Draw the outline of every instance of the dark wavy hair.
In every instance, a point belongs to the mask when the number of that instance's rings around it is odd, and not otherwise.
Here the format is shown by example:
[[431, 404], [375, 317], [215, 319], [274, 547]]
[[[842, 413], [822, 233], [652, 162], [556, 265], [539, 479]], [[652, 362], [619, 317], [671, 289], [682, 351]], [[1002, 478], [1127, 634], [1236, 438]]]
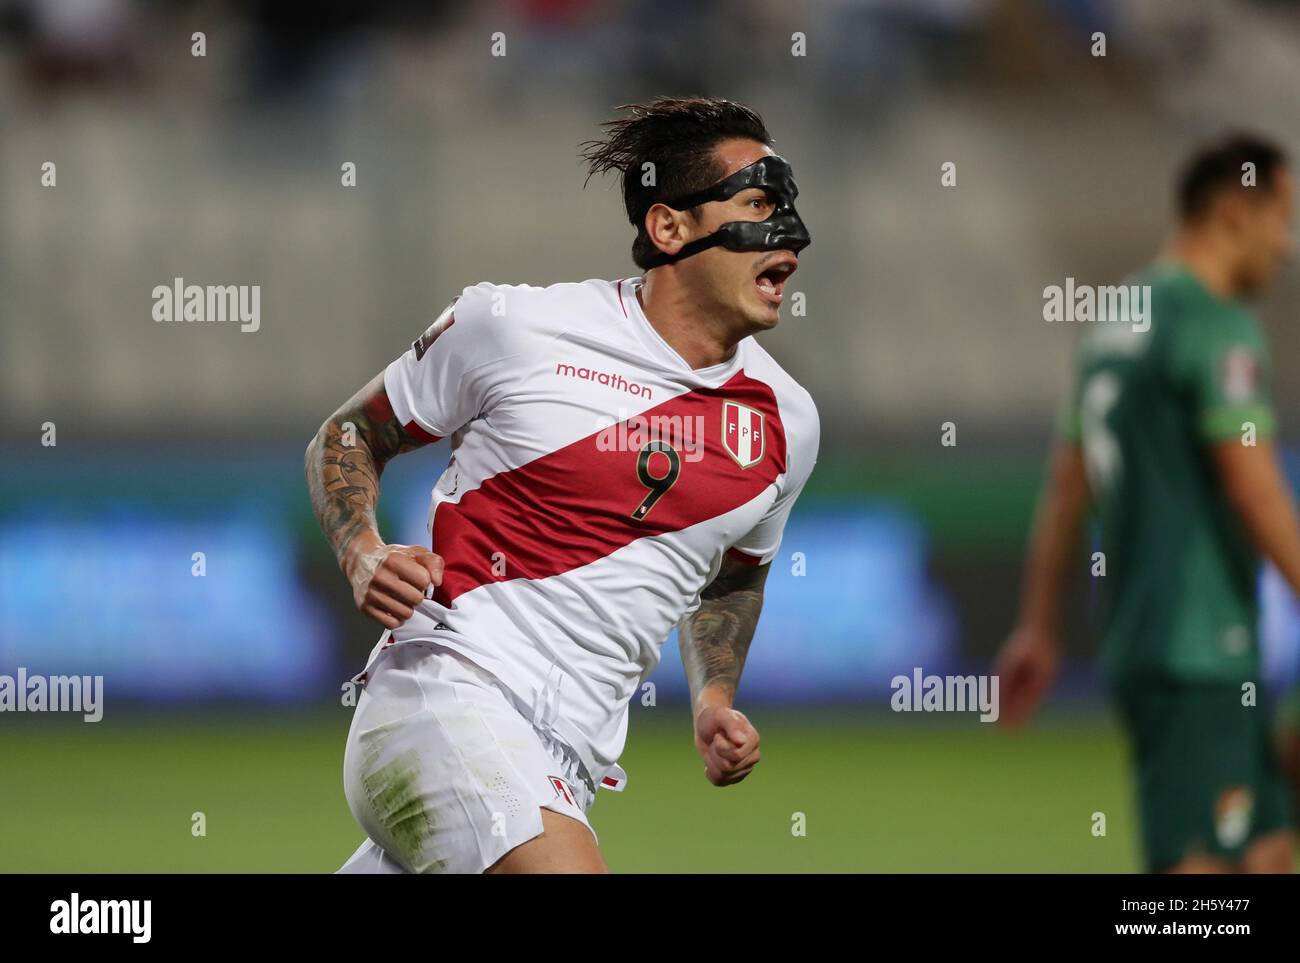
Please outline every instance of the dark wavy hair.
[[[773, 142], [761, 117], [747, 106], [723, 99], [662, 97], [645, 104], [621, 105], [618, 109], [630, 114], [601, 124], [605, 137], [582, 143], [580, 156], [587, 162], [588, 178], [611, 171], [619, 172], [626, 214], [638, 232], [632, 246], [633, 261], [644, 270], [658, 250], [645, 232], [644, 218], [651, 206], [707, 188], [722, 178], [725, 172], [712, 150], [723, 141], [735, 138], [751, 139], [769, 145]], [[645, 184], [647, 164], [653, 164], [653, 183]]]

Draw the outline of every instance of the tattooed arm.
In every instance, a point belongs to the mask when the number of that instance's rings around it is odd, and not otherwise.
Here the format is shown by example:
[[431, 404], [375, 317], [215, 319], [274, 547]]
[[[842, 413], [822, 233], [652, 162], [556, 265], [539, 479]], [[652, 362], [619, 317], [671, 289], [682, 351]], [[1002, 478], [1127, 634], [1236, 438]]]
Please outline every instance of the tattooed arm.
[[679, 624], [679, 645], [691, 693], [696, 748], [706, 763], [706, 776], [714, 785], [723, 786], [743, 780], [760, 760], [758, 733], [743, 714], [732, 707], [762, 605], [764, 585], [770, 566], [746, 564], [727, 556], [716, 578], [702, 593], [700, 607]]
[[305, 471], [314, 512], [339, 561], [339, 565], [352, 586], [354, 599], [361, 611], [391, 630], [405, 621], [424, 598], [429, 584], [440, 585], [444, 560], [423, 546], [389, 545], [380, 536], [375, 519], [382, 469], [391, 458], [427, 443], [410, 435], [394, 416], [381, 372], [323, 423], [305, 454]]

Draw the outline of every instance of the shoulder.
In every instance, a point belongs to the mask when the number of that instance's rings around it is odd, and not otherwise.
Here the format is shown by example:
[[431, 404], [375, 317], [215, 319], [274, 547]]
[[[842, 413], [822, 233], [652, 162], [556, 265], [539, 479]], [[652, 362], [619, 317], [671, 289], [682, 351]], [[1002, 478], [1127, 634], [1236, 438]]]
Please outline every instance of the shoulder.
[[746, 354], [744, 368], [746, 376], [767, 385], [775, 396], [782, 429], [791, 459], [790, 471], [806, 477], [816, 460], [820, 442], [820, 418], [813, 396], [751, 337], [743, 343]]
[[786, 413], [795, 418], [815, 425], [819, 423], [819, 417], [814, 400], [809, 392], [792, 376], [752, 337], [745, 341], [746, 356], [744, 367], [745, 373], [750, 377], [767, 384], [772, 389], [785, 419]]
[[1217, 355], [1226, 346], [1240, 345], [1263, 351], [1265, 347], [1265, 339], [1257, 318], [1251, 310], [1242, 304], [1198, 304], [1174, 320], [1168, 333], [1175, 358], [1195, 360], [1206, 355]]
[[1265, 339], [1262, 327], [1257, 316], [1254, 311], [1242, 305], [1234, 305], [1230, 309], [1226, 309], [1223, 316], [1223, 327], [1228, 337], [1243, 340], [1262, 345]]
[[1210, 339], [1215, 340], [1225, 335], [1230, 337], [1259, 331], [1254, 312], [1244, 303], [1215, 297], [1187, 271], [1177, 271], [1152, 267], [1139, 276], [1150, 286], [1150, 296], [1156, 320], [1176, 340]]
[[620, 282], [596, 279], [577, 282], [561, 282], [543, 286], [491, 282], [483, 281], [465, 288], [452, 306], [457, 323], [466, 322], [488, 334], [521, 347], [531, 338], [556, 336], [571, 328], [604, 323], [612, 312], [620, 312]]
[[549, 311], [586, 311], [597, 312], [619, 309], [619, 289], [623, 282], [598, 279], [591, 279], [579, 282], [559, 282], [544, 286], [489, 282], [485, 281], [465, 288], [458, 299], [458, 307], [477, 313], [487, 313], [495, 317], [509, 317], [513, 315], [522, 320], [537, 320], [539, 314]]

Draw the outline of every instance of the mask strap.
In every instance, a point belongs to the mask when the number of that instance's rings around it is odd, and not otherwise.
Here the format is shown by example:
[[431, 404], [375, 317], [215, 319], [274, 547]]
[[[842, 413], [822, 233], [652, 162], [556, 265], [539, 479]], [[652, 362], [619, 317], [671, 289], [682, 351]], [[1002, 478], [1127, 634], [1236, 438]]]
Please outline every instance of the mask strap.
[[686, 244], [676, 254], [670, 255], [662, 251], [658, 251], [646, 269], [671, 264], [721, 243], [722, 237], [720, 231], [708, 235]]
[[[684, 212], [708, 202], [726, 200], [748, 187], [757, 187], [767, 191], [774, 196], [779, 196], [767, 182], [753, 184], [753, 168], [760, 168], [765, 174], [769, 166], [781, 165], [788, 173], [788, 165], [779, 157], [771, 156], [763, 158], [751, 165], [736, 172], [713, 185], [691, 194], [661, 203], [675, 210]], [[699, 252], [723, 243], [724, 224], [719, 230], [687, 244], [674, 255], [658, 252], [651, 260], [647, 269], [674, 263]]]

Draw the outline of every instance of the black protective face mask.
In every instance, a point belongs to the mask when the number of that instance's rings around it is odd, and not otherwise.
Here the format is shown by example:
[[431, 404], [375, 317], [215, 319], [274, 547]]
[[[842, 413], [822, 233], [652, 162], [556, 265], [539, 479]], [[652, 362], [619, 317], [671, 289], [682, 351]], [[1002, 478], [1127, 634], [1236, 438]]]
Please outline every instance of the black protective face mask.
[[711, 247], [720, 246], [734, 252], [752, 252], [786, 250], [797, 253], [811, 244], [811, 239], [808, 231], [792, 204], [798, 193], [790, 165], [779, 156], [769, 155], [750, 165], [741, 169], [714, 185], [699, 192], [664, 203], [675, 210], [688, 210], [706, 202], [726, 200], [745, 189], [760, 188], [768, 192], [776, 204], [773, 213], [764, 221], [734, 221], [725, 223], [711, 234], [687, 244], [673, 256], [659, 251], [648, 267], [671, 264]]

